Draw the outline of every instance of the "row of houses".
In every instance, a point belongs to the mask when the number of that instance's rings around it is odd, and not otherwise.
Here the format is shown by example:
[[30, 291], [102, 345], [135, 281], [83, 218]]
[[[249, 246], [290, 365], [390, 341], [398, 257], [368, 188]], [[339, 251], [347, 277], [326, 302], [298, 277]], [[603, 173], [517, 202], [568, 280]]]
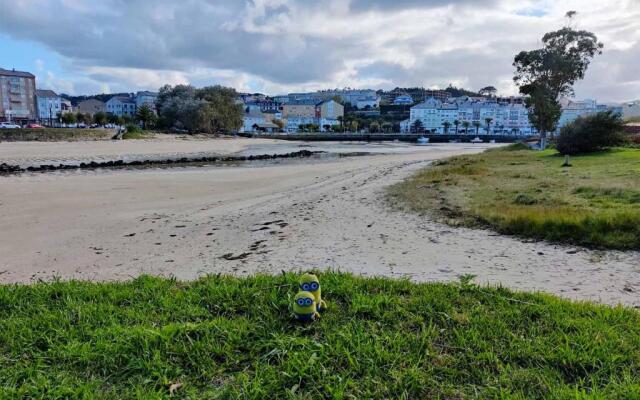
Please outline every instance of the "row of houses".
[[79, 112], [92, 115], [100, 111], [118, 116], [134, 116], [140, 107], [147, 105], [154, 111], [157, 93], [146, 91], [142, 91], [123, 96], [113, 96], [106, 103], [96, 99], [88, 99], [73, 106], [69, 100], [63, 98], [53, 91], [44, 89], [36, 89], [36, 77], [28, 72], [4, 69], [0, 68], [0, 121], [11, 121], [24, 124], [30, 122], [52, 123], [59, 115], [71, 112]]
[[[456, 98], [451, 98], [444, 102], [435, 98], [431, 98], [415, 106], [410, 109], [410, 118], [400, 123], [402, 132], [424, 131], [439, 134], [458, 132], [496, 134], [520, 135], [525, 136], [536, 134], [536, 130], [531, 124], [529, 118], [529, 111], [525, 106], [522, 97], [498, 98], [472, 97], [465, 96]], [[563, 99], [561, 117], [558, 125], [559, 129], [581, 116], [588, 115], [607, 110], [612, 110], [622, 115], [623, 111], [621, 107], [612, 107], [598, 104], [595, 100], [572, 101]]]
[[301, 126], [310, 125], [314, 125], [318, 127], [320, 131], [329, 131], [334, 126], [340, 124], [344, 116], [344, 106], [332, 99], [319, 101], [311, 99], [293, 100], [274, 108], [261, 102], [244, 103], [245, 110], [241, 132], [263, 131], [270, 132], [278, 130], [283, 130], [287, 132], [294, 132], [299, 131]]

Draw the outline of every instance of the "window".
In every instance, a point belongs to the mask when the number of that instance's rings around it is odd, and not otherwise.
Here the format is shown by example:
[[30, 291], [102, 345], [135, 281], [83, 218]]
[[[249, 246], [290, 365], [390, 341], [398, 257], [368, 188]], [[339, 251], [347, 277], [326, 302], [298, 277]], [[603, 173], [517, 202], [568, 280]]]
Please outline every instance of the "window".
[[10, 86], [10, 92], [13, 93], [20, 93], [21, 89], [21, 83], [19, 78], [10, 78], [9, 82]]

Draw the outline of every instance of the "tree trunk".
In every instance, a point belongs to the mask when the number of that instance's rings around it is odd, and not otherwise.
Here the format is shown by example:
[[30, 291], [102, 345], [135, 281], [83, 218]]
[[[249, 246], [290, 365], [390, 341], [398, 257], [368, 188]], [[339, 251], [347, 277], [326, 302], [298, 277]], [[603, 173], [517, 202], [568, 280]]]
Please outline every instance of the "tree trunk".
[[544, 150], [546, 149], [547, 141], [547, 134], [546, 132], [542, 132], [541, 135], [540, 146], [540, 150]]

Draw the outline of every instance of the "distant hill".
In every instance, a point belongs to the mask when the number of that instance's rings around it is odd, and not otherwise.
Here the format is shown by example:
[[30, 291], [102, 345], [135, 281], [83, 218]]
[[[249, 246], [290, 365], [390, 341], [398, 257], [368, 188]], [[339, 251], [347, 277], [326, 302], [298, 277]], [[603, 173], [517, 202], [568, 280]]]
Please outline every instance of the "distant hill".
[[[403, 88], [397, 87], [391, 91], [379, 90], [377, 92], [382, 98], [383, 104], [391, 104], [398, 95], [406, 93], [412, 97], [417, 102], [422, 101], [424, 97], [425, 88], [419, 87]], [[469, 96], [473, 97], [480, 96], [479, 93], [462, 88], [458, 88], [452, 85], [444, 89], [442, 89], [450, 94], [451, 97]]]
[[445, 89], [444, 90], [448, 92], [453, 97], [467, 96], [474, 97], [480, 96], [481, 95], [477, 92], [467, 90], [463, 88], [458, 88], [452, 85], [451, 85]]

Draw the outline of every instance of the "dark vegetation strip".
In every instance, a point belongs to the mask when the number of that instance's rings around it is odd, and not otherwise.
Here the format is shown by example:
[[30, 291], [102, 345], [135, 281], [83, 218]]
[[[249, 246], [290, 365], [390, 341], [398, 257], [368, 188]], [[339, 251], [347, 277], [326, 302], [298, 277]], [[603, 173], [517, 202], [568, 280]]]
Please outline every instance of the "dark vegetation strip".
[[212, 162], [233, 162], [244, 161], [265, 160], [285, 158], [306, 158], [322, 152], [318, 151], [301, 150], [300, 151], [282, 154], [272, 154], [241, 156], [209, 156], [172, 158], [159, 160], [153, 159], [127, 161], [121, 160], [115, 160], [100, 162], [92, 161], [87, 163], [83, 162], [78, 164], [47, 164], [36, 166], [30, 166], [25, 168], [18, 165], [12, 165], [4, 163], [0, 164], [0, 175], [28, 172], [39, 172], [61, 170], [92, 169], [137, 166], [144, 166], [165, 165]]
[[0, 141], [71, 141], [94, 140], [104, 140], [109, 139], [115, 134], [115, 129], [108, 129], [54, 128], [30, 129], [22, 128], [24, 129], [0, 129]]

